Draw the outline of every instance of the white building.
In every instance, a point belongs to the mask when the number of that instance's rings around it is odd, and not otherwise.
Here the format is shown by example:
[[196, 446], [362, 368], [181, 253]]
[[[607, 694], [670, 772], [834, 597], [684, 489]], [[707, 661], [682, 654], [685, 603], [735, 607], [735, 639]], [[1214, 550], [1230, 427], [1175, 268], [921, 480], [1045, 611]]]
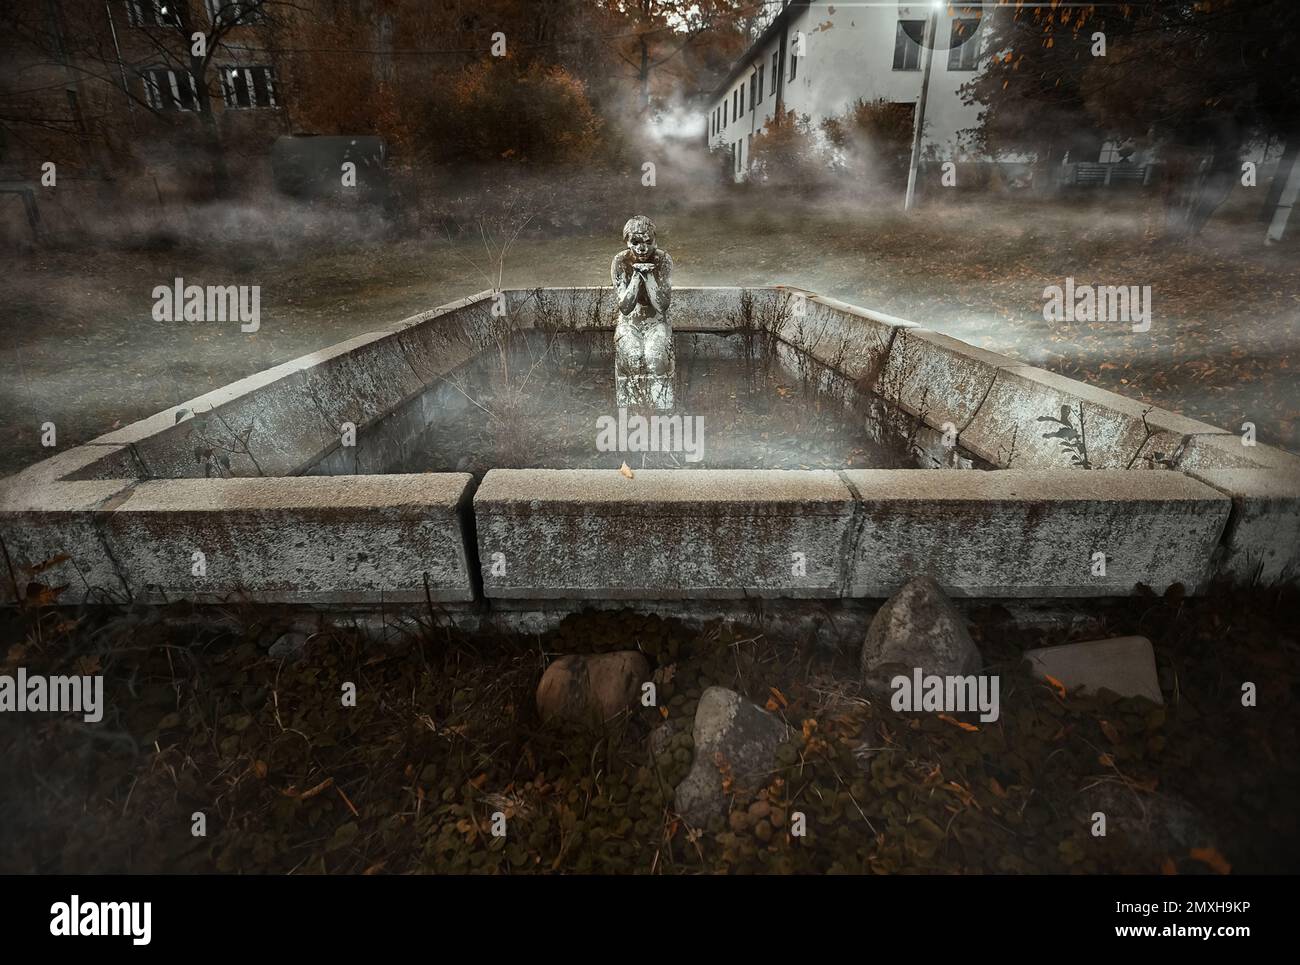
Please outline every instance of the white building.
[[843, 112], [858, 99], [916, 104], [921, 92], [925, 52], [922, 42], [927, 19], [938, 9], [935, 47], [926, 107], [923, 152], [931, 149], [941, 160], [966, 158], [959, 142], [959, 131], [977, 126], [979, 106], [963, 104], [957, 89], [974, 78], [984, 37], [979, 6], [929, 2], [900, 3], [829, 0], [790, 0], [752, 46], [734, 65], [715, 95], [707, 116], [708, 146], [731, 151], [733, 171], [739, 181], [749, 168], [752, 142], [781, 103], [784, 110], [808, 115], [814, 125]]

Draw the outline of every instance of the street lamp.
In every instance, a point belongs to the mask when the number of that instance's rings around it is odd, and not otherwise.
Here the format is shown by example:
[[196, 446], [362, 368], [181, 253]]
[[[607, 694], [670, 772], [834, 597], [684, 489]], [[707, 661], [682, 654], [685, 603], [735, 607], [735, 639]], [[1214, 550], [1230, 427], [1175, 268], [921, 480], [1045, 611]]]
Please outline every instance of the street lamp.
[[925, 112], [928, 96], [928, 90], [932, 67], [934, 48], [936, 43], [939, 13], [946, 7], [946, 0], [935, 0], [930, 4], [931, 12], [927, 19], [923, 42], [925, 50], [925, 60], [920, 94], [914, 119], [914, 131], [905, 201], [905, 210], [912, 210], [915, 205], [915, 188], [919, 165]]

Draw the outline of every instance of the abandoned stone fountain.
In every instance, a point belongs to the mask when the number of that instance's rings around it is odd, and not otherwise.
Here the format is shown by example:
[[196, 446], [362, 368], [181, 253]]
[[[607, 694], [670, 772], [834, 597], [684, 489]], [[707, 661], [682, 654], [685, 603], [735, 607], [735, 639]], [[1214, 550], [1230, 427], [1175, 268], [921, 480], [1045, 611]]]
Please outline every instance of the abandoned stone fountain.
[[[789, 286], [681, 287], [649, 217], [627, 220], [608, 286], [483, 291], [256, 374], [64, 451], [0, 483], [0, 535], [9, 567], [2, 591], [11, 603], [29, 598], [31, 586], [60, 587], [62, 604], [255, 602], [296, 605], [311, 619], [400, 619], [403, 610], [437, 607], [455, 621], [541, 628], [584, 608], [631, 607], [695, 619], [748, 610], [760, 598], [768, 615], [799, 620], [834, 610], [837, 626], [877, 633], [866, 673], [888, 666], [965, 676], [980, 666], [948, 598], [1019, 600], [1121, 596], [1178, 585], [1195, 594], [1217, 580], [1241, 584], [1291, 582], [1300, 574], [1300, 456], [1016, 361], [898, 318]], [[702, 459], [627, 467], [589, 430], [593, 407], [611, 421], [615, 409], [698, 412], [716, 427]], [[1099, 658], [1042, 655], [1054, 676], [1128, 664], [1132, 649]], [[511, 444], [494, 449], [446, 428], [480, 417], [492, 432], [511, 430]], [[591, 394], [559, 398], [595, 362]], [[931, 644], [899, 660], [896, 641], [918, 633]], [[573, 419], [587, 419], [576, 455], [546, 456], [573, 444]], [[738, 397], [756, 384], [751, 411], [738, 415]]]
[[[555, 613], [597, 600], [660, 606], [747, 599], [863, 601], [888, 597], [913, 576], [929, 575], [953, 597], [1044, 598], [1129, 595], [1138, 584], [1199, 592], [1213, 580], [1272, 583], [1293, 580], [1300, 571], [1300, 457], [958, 341], [911, 322], [789, 286], [681, 287], [649, 217], [628, 220], [608, 287], [484, 291], [253, 375], [61, 452], [0, 483], [0, 534], [9, 557], [5, 594], [21, 598], [31, 573], [65, 590], [62, 603], [251, 600], [347, 610], [433, 602], [457, 612], [529, 608]], [[508, 418], [524, 435], [556, 428], [530, 419], [543, 407], [531, 393], [605, 358], [615, 371], [611, 396], [577, 398], [585, 460], [547, 461], [545, 446], [511, 461], [492, 453], [437, 452], [419, 472], [405, 471], [430, 429], [514, 399]], [[714, 427], [704, 460], [620, 474], [617, 455], [597, 448], [591, 409], [609, 421], [620, 406], [701, 413]], [[474, 399], [473, 367], [523, 351], [562, 358], [548, 376], [484, 383], [493, 396]], [[723, 365], [763, 382], [755, 433], [727, 452], [724, 436], [736, 426], [736, 385], [718, 386]], [[775, 423], [766, 413], [787, 397], [790, 409], [837, 413], [836, 432], [857, 434], [838, 450], [809, 448], [828, 431], [825, 422]], [[861, 461], [856, 454], [873, 446], [902, 454], [902, 461]]]

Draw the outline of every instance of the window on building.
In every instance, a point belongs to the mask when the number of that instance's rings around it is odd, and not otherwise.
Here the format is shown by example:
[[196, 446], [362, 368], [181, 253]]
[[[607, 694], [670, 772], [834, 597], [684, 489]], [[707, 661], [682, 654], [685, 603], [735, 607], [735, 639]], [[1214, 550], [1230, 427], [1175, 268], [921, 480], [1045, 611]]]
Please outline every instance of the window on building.
[[732, 100], [732, 119], [733, 121], [737, 120], [739, 115], [737, 109], [739, 94], [739, 89], [733, 91]]
[[901, 20], [897, 23], [893, 66], [893, 70], [920, 70], [920, 58], [925, 27], [924, 20]]
[[980, 19], [953, 19], [952, 24], [951, 40], [948, 55], [948, 69], [954, 71], [969, 71], [976, 69], [979, 49], [979, 33]]
[[198, 109], [197, 87], [191, 74], [162, 67], [144, 69], [141, 73], [148, 103], [156, 110], [194, 111]]
[[797, 73], [798, 57], [792, 46], [790, 50], [789, 61], [790, 59], [790, 70], [789, 79], [792, 83], [796, 78]]
[[760, 64], [758, 68], [757, 79], [757, 99], [756, 103], [761, 103], [764, 97], [764, 77], [765, 65]]
[[230, 24], [257, 24], [266, 22], [265, 8], [252, 0], [205, 0], [208, 13], [213, 24], [221, 23]]
[[750, 109], [751, 113], [754, 111], [757, 103], [757, 73], [751, 74], [750, 81]]
[[186, 0], [127, 0], [128, 18], [130, 23], [135, 26], [175, 26], [179, 24], [178, 5]]
[[226, 108], [270, 108], [276, 106], [274, 94], [273, 71], [271, 67], [263, 65], [246, 66], [242, 65], [225, 65], [220, 70], [223, 97]]
[[739, 101], [739, 116], [743, 116], [745, 112], [745, 88], [743, 83], [738, 87]]

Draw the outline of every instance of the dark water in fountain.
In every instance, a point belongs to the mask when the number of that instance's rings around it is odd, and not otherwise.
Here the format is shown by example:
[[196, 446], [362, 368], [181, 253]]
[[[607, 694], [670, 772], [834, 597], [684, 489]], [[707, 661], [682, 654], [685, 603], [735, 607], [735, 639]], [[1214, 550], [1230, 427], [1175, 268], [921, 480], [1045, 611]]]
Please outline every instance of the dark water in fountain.
[[[614, 400], [612, 333], [516, 333], [506, 345], [494, 345], [445, 378], [426, 407], [434, 415], [393, 472], [468, 471], [479, 475], [491, 468], [617, 469], [623, 461], [636, 468], [787, 469], [914, 468], [919, 464], [903, 439], [881, 433], [871, 414], [872, 397], [859, 395], [842, 377], [804, 357], [795, 357], [759, 335], [676, 333], [676, 404], [669, 414], [646, 409], [625, 409], [624, 432], [619, 431], [620, 414]], [[636, 417], [658, 414], [662, 421], [638, 438]], [[653, 437], [674, 451], [630, 451], [651, 445]], [[682, 417], [679, 423], [663, 422], [664, 415]]]

